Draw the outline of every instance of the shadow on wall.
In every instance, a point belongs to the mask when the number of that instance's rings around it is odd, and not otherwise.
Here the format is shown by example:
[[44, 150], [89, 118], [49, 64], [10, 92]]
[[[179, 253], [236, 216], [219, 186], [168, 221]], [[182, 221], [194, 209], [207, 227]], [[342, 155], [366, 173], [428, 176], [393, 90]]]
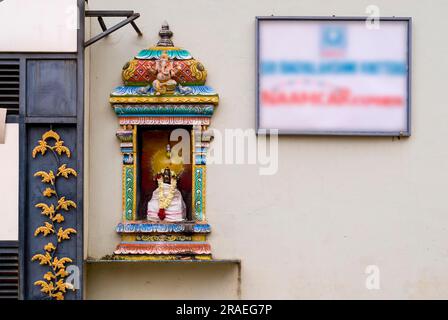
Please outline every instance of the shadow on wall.
[[154, 299], [240, 299], [240, 280], [238, 267], [234, 264], [198, 264], [146, 263], [142, 262], [136, 263], [116, 263], [87, 264], [86, 299], [141, 299], [145, 300]]

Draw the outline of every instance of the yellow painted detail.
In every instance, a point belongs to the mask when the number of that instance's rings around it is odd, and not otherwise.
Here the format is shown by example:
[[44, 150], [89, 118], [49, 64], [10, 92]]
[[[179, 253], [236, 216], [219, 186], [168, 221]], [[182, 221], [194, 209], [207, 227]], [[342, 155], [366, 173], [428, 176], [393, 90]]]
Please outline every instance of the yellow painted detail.
[[[48, 271], [43, 275], [43, 279], [35, 281], [34, 285], [39, 286], [42, 292], [52, 299], [60, 300], [64, 300], [67, 290], [75, 290], [70, 283], [65, 282], [65, 278], [70, 274], [66, 271], [66, 264], [73, 262], [71, 258], [67, 257], [58, 257], [58, 244], [71, 238], [77, 231], [73, 228], [67, 226], [64, 228], [58, 225], [65, 220], [63, 212], [77, 207], [76, 203], [58, 194], [55, 181], [59, 178], [69, 179], [71, 176], [76, 177], [77, 173], [73, 168], [69, 168], [65, 163], [58, 167], [56, 176], [52, 170], [48, 172], [44, 171], [37, 171], [33, 176], [40, 177], [42, 183], [51, 185], [42, 191], [42, 196], [48, 199], [53, 197], [57, 200], [57, 205], [41, 202], [34, 205], [41, 210], [40, 214], [44, 216], [47, 220], [40, 226], [35, 229], [34, 236], [44, 236], [52, 239], [43, 247], [43, 251], [32, 256], [31, 261], [39, 262], [40, 265], [48, 267]], [[43, 156], [50, 150], [53, 154], [57, 159], [63, 154], [70, 158], [71, 153], [68, 147], [64, 146], [64, 141], [61, 140], [59, 134], [51, 129], [43, 134], [37, 145], [32, 151], [32, 157], [35, 158], [39, 153]], [[47, 143], [51, 139], [55, 140], [54, 145]]]
[[113, 104], [116, 103], [209, 103], [218, 104], [219, 100], [219, 96], [149, 96], [147, 97], [111, 97], [109, 101]]

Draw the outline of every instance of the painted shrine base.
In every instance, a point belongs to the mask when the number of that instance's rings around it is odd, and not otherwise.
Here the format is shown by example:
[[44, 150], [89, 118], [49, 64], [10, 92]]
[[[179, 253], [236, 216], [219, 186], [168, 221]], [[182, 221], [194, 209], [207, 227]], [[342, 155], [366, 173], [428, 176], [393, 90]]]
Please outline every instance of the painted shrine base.
[[88, 263], [97, 263], [120, 262], [213, 262], [216, 260], [212, 259], [212, 254], [208, 255], [130, 255], [122, 255], [124, 254], [116, 255], [112, 255], [106, 256], [99, 260], [94, 261], [89, 259]]
[[176, 254], [195, 254], [193, 255], [211, 254], [211, 248], [209, 244], [204, 242], [162, 242], [158, 243], [152, 242], [145, 242], [141, 241], [143, 242], [120, 243], [114, 253], [114, 254], [118, 255], [123, 254], [142, 255], [147, 254], [153, 255]]
[[212, 260], [210, 244], [206, 240], [206, 236], [210, 231], [210, 226], [205, 223], [190, 222], [174, 223], [156, 223], [145, 221], [133, 221], [121, 223], [117, 226], [117, 231], [121, 236], [122, 240], [117, 246], [113, 255], [105, 257], [106, 260], [133, 260], [142, 261], [165, 260]]

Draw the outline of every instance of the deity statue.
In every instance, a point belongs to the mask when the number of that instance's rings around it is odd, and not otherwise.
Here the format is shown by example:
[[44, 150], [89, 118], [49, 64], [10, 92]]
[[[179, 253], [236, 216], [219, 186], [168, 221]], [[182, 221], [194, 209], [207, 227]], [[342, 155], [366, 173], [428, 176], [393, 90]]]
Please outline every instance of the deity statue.
[[[156, 75], [156, 79], [151, 83], [156, 95], [167, 94], [173, 94], [177, 85], [177, 83], [173, 78], [177, 73], [180, 69], [180, 67], [175, 68], [173, 61], [170, 61], [167, 53], [164, 51], [161, 55], [159, 60], [156, 61], [155, 66], [150, 68], [149, 70], [152, 74]], [[146, 86], [139, 91], [142, 93], [147, 93], [150, 87], [151, 86]]]
[[147, 216], [148, 220], [160, 222], [160, 221], [175, 222], [185, 221], [186, 217], [186, 206], [181, 194], [177, 187], [177, 175], [167, 167], [156, 176], [158, 187], [153, 193], [151, 199], [148, 203]]

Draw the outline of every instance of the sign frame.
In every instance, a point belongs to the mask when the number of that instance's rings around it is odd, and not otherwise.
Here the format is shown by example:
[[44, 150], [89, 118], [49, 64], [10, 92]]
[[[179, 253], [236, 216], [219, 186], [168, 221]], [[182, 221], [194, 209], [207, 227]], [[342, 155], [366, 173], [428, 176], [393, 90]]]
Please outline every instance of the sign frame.
[[[315, 131], [293, 130], [278, 130], [278, 135], [309, 136], [374, 136], [397, 137], [411, 137], [411, 97], [412, 57], [412, 17], [378, 17], [379, 22], [386, 21], [405, 22], [407, 27], [406, 47], [407, 51], [406, 55], [407, 59], [406, 63], [407, 67], [407, 83], [406, 88], [407, 92], [406, 111], [406, 131], [400, 131], [396, 132], [392, 131], [332, 131], [325, 130]], [[260, 102], [259, 100], [260, 92], [260, 24], [264, 21], [355, 21], [366, 21], [373, 18], [364, 16], [273, 16], [256, 16], [256, 34], [255, 41], [256, 43], [255, 58], [256, 88], [255, 86], [256, 132], [257, 135], [263, 135], [267, 134], [275, 128], [260, 128]]]

